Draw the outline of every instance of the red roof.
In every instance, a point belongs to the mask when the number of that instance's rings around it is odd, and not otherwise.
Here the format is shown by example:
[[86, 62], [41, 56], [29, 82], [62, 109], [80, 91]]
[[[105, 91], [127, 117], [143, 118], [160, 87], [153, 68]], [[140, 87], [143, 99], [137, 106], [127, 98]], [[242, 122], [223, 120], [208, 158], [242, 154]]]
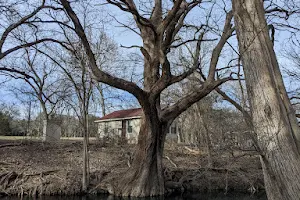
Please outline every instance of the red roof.
[[117, 119], [127, 118], [136, 117], [142, 116], [143, 112], [141, 108], [134, 108], [136, 109], [131, 109], [115, 111], [99, 119], [100, 120]]

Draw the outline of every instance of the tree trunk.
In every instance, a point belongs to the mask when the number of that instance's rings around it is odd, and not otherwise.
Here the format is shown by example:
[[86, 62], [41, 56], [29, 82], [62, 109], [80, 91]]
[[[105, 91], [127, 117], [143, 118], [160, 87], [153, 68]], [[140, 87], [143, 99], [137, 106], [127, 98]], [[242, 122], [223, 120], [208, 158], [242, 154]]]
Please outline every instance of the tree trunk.
[[240, 52], [244, 68], [246, 83], [251, 107], [253, 126], [254, 130], [258, 136], [258, 144], [261, 151], [261, 160], [264, 174], [266, 190], [269, 200], [280, 200], [284, 199], [293, 200], [300, 200], [300, 181], [299, 177], [300, 171], [300, 159], [297, 147], [297, 140], [294, 140], [300, 132], [299, 127], [294, 126], [294, 120], [290, 114], [291, 110], [290, 102], [286, 100], [287, 95], [285, 90], [274, 50], [269, 35], [265, 18], [263, 4], [261, 0], [233, 0], [233, 4], [234, 16], [238, 39]]
[[86, 193], [89, 185], [89, 162], [88, 145], [88, 136], [87, 132], [84, 133], [83, 142], [83, 169], [82, 186], [82, 191]]
[[134, 159], [132, 165], [122, 179], [122, 180], [115, 184], [115, 186], [111, 192], [115, 195], [120, 196], [128, 196], [141, 197], [163, 195], [164, 193], [164, 180], [162, 167], [162, 162], [164, 143], [167, 131], [170, 123], [163, 123], [159, 121], [158, 116], [156, 111], [149, 113], [146, 112], [142, 120], [140, 132], [139, 134], [137, 147]]
[[100, 100], [101, 112], [102, 116], [105, 116], [106, 114], [106, 104], [104, 94], [103, 87], [102, 83], [98, 83], [97, 85], [96, 83], [96, 88], [98, 89], [100, 96]]
[[84, 106], [83, 109], [83, 115], [84, 113], [82, 120], [83, 138], [83, 167], [82, 186], [82, 190], [85, 194], [86, 193], [89, 185], [90, 170], [89, 165], [89, 139], [88, 114], [87, 107]]
[[49, 133], [49, 116], [46, 109], [46, 105], [41, 101], [40, 101], [42, 109], [43, 115], [43, 127], [42, 131], [43, 129], [42, 140], [44, 141], [48, 141], [49, 139], [47, 138], [51, 137], [51, 133]]
[[32, 103], [33, 102], [29, 101], [28, 116], [27, 121], [26, 134], [27, 136], [30, 135], [30, 131], [31, 127], [30, 128], [31, 120], [31, 109], [32, 111], [31, 107]]
[[[204, 113], [205, 111], [203, 112], [204, 109], [201, 109], [201, 107], [197, 102], [195, 105], [197, 110], [196, 111], [197, 114], [199, 119], [201, 122], [204, 128], [204, 136], [205, 144], [207, 152], [207, 162], [208, 160], [207, 166], [208, 168], [212, 168], [213, 167], [212, 152], [211, 154], [212, 150], [211, 139], [210, 140], [208, 125], [207, 127], [206, 119], [204, 119]], [[207, 112], [209, 112], [207, 108], [206, 106], [206, 113]]]
[[162, 122], [159, 116], [159, 112], [161, 111], [160, 104], [160, 95], [155, 96], [151, 96], [150, 92], [152, 88], [158, 81], [158, 77], [160, 77], [160, 58], [162, 61], [165, 57], [162, 58], [162, 52], [160, 47], [161, 43], [157, 39], [162, 37], [159, 35], [155, 35], [150, 27], [141, 30], [143, 41], [143, 47], [141, 50], [144, 56], [144, 91], [148, 92], [149, 96], [139, 100], [144, 112], [144, 116], [141, 123], [140, 133], [139, 134], [137, 147], [132, 165], [120, 181], [117, 182], [110, 192], [119, 196], [127, 196], [140, 197], [164, 195], [164, 181], [162, 165], [162, 160], [164, 144], [167, 131], [170, 125], [170, 122]]
[[124, 144], [126, 143], [126, 134], [127, 128], [126, 124], [128, 124], [126, 122], [128, 121], [124, 120], [122, 122], [121, 139], [121, 143]]

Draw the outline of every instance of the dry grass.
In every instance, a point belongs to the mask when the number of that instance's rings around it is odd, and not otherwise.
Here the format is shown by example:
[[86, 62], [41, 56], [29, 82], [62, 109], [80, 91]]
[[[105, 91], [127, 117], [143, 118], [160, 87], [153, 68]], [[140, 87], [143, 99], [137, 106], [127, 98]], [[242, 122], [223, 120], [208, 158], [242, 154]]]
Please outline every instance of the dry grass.
[[[9, 140], [0, 140], [0, 145], [11, 144], [17, 144], [0, 148], [0, 182], [5, 183], [0, 185], [0, 194], [28, 194], [32, 195], [39, 194], [77, 194], [81, 192], [82, 160], [82, 144], [78, 138], [66, 140], [54, 144], [44, 143], [34, 140], [23, 139], [20, 144], [19, 137], [15, 138], [9, 137]], [[199, 151], [199, 154], [193, 154], [182, 145], [166, 144], [164, 160], [166, 183], [176, 183], [177, 187], [172, 189], [179, 190], [201, 191], [208, 190], [220, 190], [227, 191], [234, 189], [246, 192], [249, 190], [255, 190], [262, 187], [262, 177], [259, 160], [253, 155], [236, 158], [230, 157], [229, 154], [225, 156], [215, 152], [213, 158], [215, 164], [213, 168], [207, 168], [206, 151]], [[90, 145], [91, 188], [95, 188], [91, 191], [97, 192], [106, 187], [95, 187], [101, 183], [118, 176], [128, 169], [128, 155], [134, 151], [134, 145], [110, 145], [101, 143], [94, 140]]]

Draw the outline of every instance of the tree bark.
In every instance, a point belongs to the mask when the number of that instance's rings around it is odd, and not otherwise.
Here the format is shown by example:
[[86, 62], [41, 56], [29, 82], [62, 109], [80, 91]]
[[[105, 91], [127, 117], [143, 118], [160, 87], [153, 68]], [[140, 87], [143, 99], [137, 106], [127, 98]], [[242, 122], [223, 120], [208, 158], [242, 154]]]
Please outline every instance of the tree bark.
[[83, 91], [84, 95], [83, 95], [86, 100], [85, 102], [81, 102], [82, 111], [81, 112], [82, 114], [81, 119], [81, 123], [83, 135], [83, 167], [82, 186], [82, 190], [85, 194], [86, 193], [89, 186], [90, 173], [89, 160], [89, 130], [88, 123], [89, 125], [88, 118], [88, 107], [89, 101], [86, 97], [86, 93], [85, 95], [86, 90]]
[[300, 181], [299, 177], [300, 169], [300, 161], [299, 152], [297, 148], [297, 137], [300, 131], [298, 126], [294, 126], [295, 120], [290, 102], [286, 99], [287, 95], [283, 83], [272, 42], [270, 39], [265, 18], [263, 4], [262, 0], [233, 0], [233, 6], [234, 16], [240, 52], [244, 69], [246, 82], [252, 115], [253, 126], [254, 130], [258, 136], [258, 144], [261, 151], [261, 160], [264, 174], [266, 191], [269, 200], [280, 200], [284, 199], [295, 200], [300, 200]]
[[83, 141], [83, 168], [82, 185], [82, 191], [86, 193], [89, 185], [89, 156], [88, 149], [89, 139], [87, 130], [85, 130], [83, 134], [84, 134]]
[[132, 165], [120, 181], [116, 183], [111, 192], [115, 195], [120, 196], [128, 196], [141, 197], [163, 195], [164, 193], [164, 184], [162, 160], [163, 154], [164, 143], [167, 131], [170, 123], [164, 123], [160, 121], [158, 117], [157, 112], [154, 107], [150, 112], [144, 111], [145, 114], [142, 120], [140, 132], [139, 134], [137, 147], [134, 159]]
[[160, 115], [161, 110], [160, 105], [160, 94], [154, 95], [151, 91], [158, 81], [159, 75], [160, 60], [166, 60], [166, 55], [162, 53], [160, 47], [162, 41], [156, 40], [161, 36], [155, 36], [154, 32], [149, 27], [141, 30], [143, 41], [143, 47], [141, 50], [144, 56], [144, 91], [146, 91], [147, 96], [138, 99], [143, 109], [144, 115], [141, 124], [137, 147], [133, 162], [130, 168], [120, 181], [116, 183], [111, 192], [115, 195], [120, 196], [127, 196], [140, 197], [164, 195], [164, 180], [162, 166], [162, 160], [164, 144], [166, 133], [170, 125], [169, 121], [173, 121], [174, 119], [162, 122]]
[[27, 121], [26, 134], [27, 136], [30, 135], [30, 131], [31, 127], [30, 128], [31, 122], [31, 109], [32, 111], [31, 107], [32, 103], [33, 102], [29, 101], [28, 116]]
[[[207, 155], [207, 162], [208, 160], [207, 166], [208, 168], [212, 168], [214, 164], [212, 158], [212, 150], [211, 139], [209, 133], [209, 129], [206, 122], [208, 120], [204, 119], [204, 113], [200, 106], [196, 102], [195, 106], [196, 104], [197, 112], [196, 110], [199, 119], [201, 122], [204, 128], [204, 136], [206, 145]], [[206, 108], [206, 112], [208, 112], [208, 105]]]
[[102, 83], [97, 83], [96, 86], [97, 90], [98, 89], [100, 97], [100, 101], [101, 111], [102, 116], [105, 116], [106, 114], [106, 104], [104, 96], [104, 91]]

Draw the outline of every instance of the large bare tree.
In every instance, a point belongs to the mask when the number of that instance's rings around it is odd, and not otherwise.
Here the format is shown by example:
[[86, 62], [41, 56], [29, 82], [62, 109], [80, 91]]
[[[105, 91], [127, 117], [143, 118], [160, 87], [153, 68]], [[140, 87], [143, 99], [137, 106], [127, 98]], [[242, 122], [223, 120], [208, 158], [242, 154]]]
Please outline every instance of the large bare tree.
[[[138, 100], [143, 110], [144, 114], [139, 135], [137, 147], [133, 164], [120, 180], [115, 181], [108, 190], [116, 195], [143, 197], [141, 196], [148, 196], [161, 195], [165, 193], [162, 160], [164, 143], [167, 131], [173, 120], [193, 104], [207, 95], [217, 87], [232, 78], [231, 76], [216, 78], [215, 73], [219, 57], [224, 46], [227, 40], [232, 34], [234, 30], [231, 25], [232, 12], [227, 13], [224, 25], [219, 40], [213, 50], [210, 61], [207, 80], [200, 85], [195, 86], [192, 91], [170, 106], [162, 107], [160, 99], [160, 95], [166, 88], [183, 80], [194, 72], [199, 66], [199, 58], [201, 45], [203, 41], [212, 41], [205, 37], [207, 30], [207, 24], [194, 28], [196, 29], [194, 38], [178, 42], [178, 36], [183, 27], [186, 17], [190, 11], [201, 3], [201, 0], [188, 1], [182, 0], [175, 1], [165, 8], [163, 8], [163, 2], [159, 0], [154, 1], [147, 15], [140, 14], [140, 11], [133, 0], [128, 0], [114, 1], [108, 0], [107, 2], [118, 7], [123, 11], [131, 14], [138, 28], [137, 32], [143, 40], [143, 45], [140, 49], [144, 59], [143, 76], [144, 80], [142, 89], [135, 83], [109, 74], [99, 68], [92, 48], [82, 24], [68, 0], [60, 0], [67, 14], [73, 23], [74, 29], [77, 35], [81, 40], [89, 60], [89, 66], [94, 78], [98, 81], [128, 92], [134, 95]], [[172, 66], [169, 60], [168, 55], [172, 48], [178, 47], [190, 42], [194, 42], [193, 64], [187, 69], [179, 74], [172, 73]]]

